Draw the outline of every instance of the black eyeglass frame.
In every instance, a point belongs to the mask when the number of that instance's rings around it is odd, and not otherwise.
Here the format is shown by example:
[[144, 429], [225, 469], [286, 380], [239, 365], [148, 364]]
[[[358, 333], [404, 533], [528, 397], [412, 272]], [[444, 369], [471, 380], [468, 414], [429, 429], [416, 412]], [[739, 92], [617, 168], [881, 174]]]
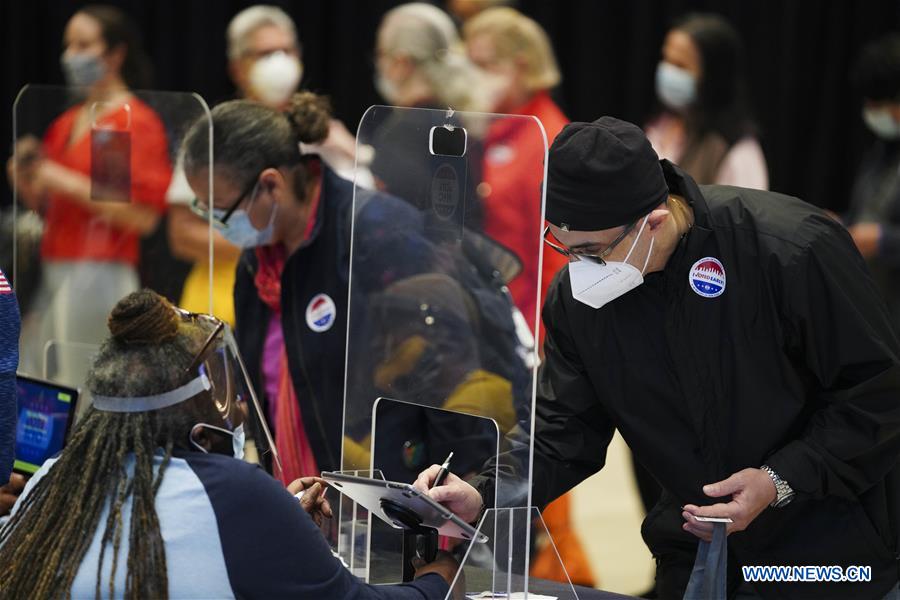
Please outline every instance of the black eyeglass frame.
[[571, 260], [584, 260], [597, 263], [601, 265], [606, 265], [604, 258], [610, 254], [627, 236], [636, 226], [639, 220], [636, 220], [624, 228], [621, 234], [614, 239], [602, 252], [595, 254], [573, 251], [563, 246], [554, 243], [546, 237], [550, 232], [550, 226], [546, 225], [542, 236], [544, 243], [559, 253]]

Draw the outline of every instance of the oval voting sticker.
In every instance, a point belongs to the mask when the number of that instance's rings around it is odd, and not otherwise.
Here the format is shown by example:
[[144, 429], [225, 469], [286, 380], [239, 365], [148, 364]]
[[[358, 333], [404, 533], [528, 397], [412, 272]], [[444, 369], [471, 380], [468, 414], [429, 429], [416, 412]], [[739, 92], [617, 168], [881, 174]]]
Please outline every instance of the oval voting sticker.
[[711, 257], [705, 257], [694, 263], [689, 272], [689, 283], [692, 290], [699, 295], [703, 297], [710, 298], [718, 297], [725, 291], [726, 283], [726, 276], [724, 268], [722, 264], [718, 259]]
[[306, 321], [309, 328], [313, 331], [319, 333], [329, 330], [333, 325], [336, 318], [336, 307], [333, 301], [327, 294], [322, 293], [314, 296], [308, 305], [306, 311]]

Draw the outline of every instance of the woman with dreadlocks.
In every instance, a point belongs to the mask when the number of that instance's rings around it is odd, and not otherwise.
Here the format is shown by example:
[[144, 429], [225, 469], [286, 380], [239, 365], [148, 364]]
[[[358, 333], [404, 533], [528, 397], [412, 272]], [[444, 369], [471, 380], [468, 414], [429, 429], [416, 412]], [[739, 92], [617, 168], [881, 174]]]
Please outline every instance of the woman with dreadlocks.
[[[94, 401], [59, 457], [47, 461], [29, 483], [0, 534], [0, 598], [122, 597], [135, 598], [199, 597], [390, 598], [444, 598], [457, 566], [448, 554], [419, 569], [415, 582], [398, 586], [369, 587], [351, 575], [332, 554], [313, 519], [331, 515], [321, 496], [321, 482], [297, 480], [287, 490], [259, 467], [240, 460], [245, 448], [244, 423], [253, 434], [262, 431], [255, 400], [251, 403], [229, 329], [212, 318], [181, 311], [151, 290], [131, 294], [118, 303], [109, 317], [110, 336], [102, 347], [86, 382]], [[301, 502], [291, 494], [303, 490]]]

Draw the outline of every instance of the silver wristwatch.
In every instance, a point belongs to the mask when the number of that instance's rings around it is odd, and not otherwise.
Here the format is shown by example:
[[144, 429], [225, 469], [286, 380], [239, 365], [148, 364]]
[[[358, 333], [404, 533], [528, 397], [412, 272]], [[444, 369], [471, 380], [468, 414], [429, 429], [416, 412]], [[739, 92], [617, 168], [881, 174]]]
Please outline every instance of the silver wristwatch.
[[759, 468], [768, 474], [774, 483], [776, 490], [776, 499], [770, 503], [770, 507], [779, 508], [784, 507], [792, 501], [796, 493], [785, 480], [780, 477], [776, 471], [766, 464]]

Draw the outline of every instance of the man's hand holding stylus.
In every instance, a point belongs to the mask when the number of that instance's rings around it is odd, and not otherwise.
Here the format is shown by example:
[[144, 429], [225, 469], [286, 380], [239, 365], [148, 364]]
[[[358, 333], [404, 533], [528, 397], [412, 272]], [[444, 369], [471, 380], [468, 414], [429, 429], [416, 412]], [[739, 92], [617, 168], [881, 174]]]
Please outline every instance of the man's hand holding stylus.
[[449, 509], [463, 520], [470, 523], [474, 522], [478, 517], [481, 511], [483, 503], [481, 496], [478, 491], [453, 473], [448, 474], [442, 485], [432, 488], [431, 486], [441, 469], [440, 465], [435, 464], [422, 472], [414, 483], [414, 487]]

